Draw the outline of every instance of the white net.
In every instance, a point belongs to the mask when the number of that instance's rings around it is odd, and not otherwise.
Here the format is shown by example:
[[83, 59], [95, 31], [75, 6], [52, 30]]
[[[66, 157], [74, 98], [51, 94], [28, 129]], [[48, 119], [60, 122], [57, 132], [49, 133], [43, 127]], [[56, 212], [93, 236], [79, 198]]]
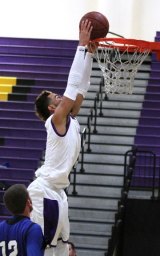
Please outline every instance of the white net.
[[134, 51], [130, 52], [129, 47], [130, 46], [126, 47], [122, 50], [117, 47], [111, 47], [107, 46], [109, 47], [98, 47], [94, 55], [94, 56], [97, 61], [99, 66], [102, 71], [104, 78], [105, 87], [104, 89], [107, 94], [113, 94], [117, 93], [122, 94], [132, 94], [134, 85], [134, 82], [135, 76], [140, 66], [150, 52], [151, 51], [147, 49], [142, 51], [138, 48], [138, 49], [135, 47]]

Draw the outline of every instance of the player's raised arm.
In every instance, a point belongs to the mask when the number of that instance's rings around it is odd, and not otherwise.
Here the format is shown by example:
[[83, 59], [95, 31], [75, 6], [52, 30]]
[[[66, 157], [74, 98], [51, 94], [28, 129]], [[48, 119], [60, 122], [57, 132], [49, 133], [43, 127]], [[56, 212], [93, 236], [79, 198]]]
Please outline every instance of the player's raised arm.
[[79, 33], [79, 43], [70, 71], [68, 79], [67, 86], [62, 99], [60, 103], [56, 106], [52, 120], [58, 132], [63, 133], [65, 129], [66, 123], [66, 118], [71, 111], [72, 111], [75, 101], [76, 101], [79, 90], [79, 86], [81, 83], [83, 72], [85, 53], [85, 46], [88, 45], [92, 28], [91, 24], [92, 23], [87, 20], [83, 22], [82, 23]]

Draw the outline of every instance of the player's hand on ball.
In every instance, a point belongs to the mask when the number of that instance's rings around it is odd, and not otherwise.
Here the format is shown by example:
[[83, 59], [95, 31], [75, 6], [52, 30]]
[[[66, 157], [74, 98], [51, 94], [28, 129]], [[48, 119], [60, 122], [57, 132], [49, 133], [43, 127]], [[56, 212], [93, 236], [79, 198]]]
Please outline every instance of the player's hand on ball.
[[84, 46], [88, 45], [89, 41], [90, 41], [90, 37], [92, 29], [93, 28], [91, 24], [91, 21], [85, 20], [84, 19], [81, 23], [79, 33], [79, 45]]

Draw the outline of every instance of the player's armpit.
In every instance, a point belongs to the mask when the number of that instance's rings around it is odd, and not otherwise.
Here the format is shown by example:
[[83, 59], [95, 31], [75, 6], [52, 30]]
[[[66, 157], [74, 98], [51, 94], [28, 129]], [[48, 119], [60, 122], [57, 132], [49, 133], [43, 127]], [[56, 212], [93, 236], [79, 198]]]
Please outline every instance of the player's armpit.
[[63, 95], [63, 99], [62, 100], [55, 110], [54, 114], [52, 118], [52, 121], [58, 133], [63, 135], [64, 134], [66, 130], [66, 126], [67, 118], [70, 113], [72, 108], [73, 108], [74, 102], [74, 101], [64, 96]]

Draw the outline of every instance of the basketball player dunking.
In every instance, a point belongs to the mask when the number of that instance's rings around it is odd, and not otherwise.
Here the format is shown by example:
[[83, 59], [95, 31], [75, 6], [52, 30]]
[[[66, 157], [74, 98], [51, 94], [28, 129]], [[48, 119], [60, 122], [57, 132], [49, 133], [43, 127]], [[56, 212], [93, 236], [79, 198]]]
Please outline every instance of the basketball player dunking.
[[[69, 75], [66, 88], [63, 97], [49, 91], [43, 91], [37, 98], [35, 103], [36, 113], [41, 120], [45, 121], [45, 125], [47, 132], [47, 137], [45, 159], [44, 164], [35, 172], [36, 178], [29, 186], [28, 189], [33, 203], [32, 220], [40, 224], [42, 228], [47, 244], [53, 247], [53, 256], [65, 256], [69, 255], [68, 245], [69, 233], [68, 206], [67, 197], [64, 190], [69, 184], [68, 177], [78, 157], [80, 150], [80, 127], [75, 117], [78, 113], [81, 105], [90, 85], [90, 77], [92, 65], [92, 53], [89, 46], [90, 35], [92, 30], [91, 22], [87, 20], [82, 22], [79, 33], [79, 43]], [[88, 51], [85, 55], [85, 46], [88, 46]]]

